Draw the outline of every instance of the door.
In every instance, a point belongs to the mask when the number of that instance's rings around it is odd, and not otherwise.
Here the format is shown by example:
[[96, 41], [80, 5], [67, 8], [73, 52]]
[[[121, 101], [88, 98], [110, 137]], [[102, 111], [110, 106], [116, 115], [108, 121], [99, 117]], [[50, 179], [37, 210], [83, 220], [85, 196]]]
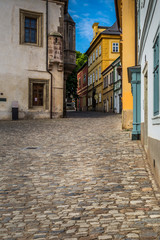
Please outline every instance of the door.
[[107, 112], [109, 112], [109, 100], [107, 98]]
[[144, 146], [147, 146], [148, 144], [148, 72], [146, 72], [144, 76]]
[[44, 84], [36, 83], [34, 83], [33, 86], [33, 106], [43, 106], [43, 102], [44, 88]]

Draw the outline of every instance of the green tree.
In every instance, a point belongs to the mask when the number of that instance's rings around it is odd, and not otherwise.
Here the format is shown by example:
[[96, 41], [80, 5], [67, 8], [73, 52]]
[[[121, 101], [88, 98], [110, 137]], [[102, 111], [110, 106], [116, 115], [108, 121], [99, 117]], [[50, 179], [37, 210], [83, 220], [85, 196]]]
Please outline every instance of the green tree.
[[73, 98], [77, 99], [77, 73], [79, 69], [80, 69], [87, 60], [87, 55], [84, 55], [86, 54], [79, 52], [81, 51], [76, 51], [76, 66], [72, 73], [73, 74], [70, 74], [67, 80], [66, 85], [66, 91], [67, 97], [73, 96]]

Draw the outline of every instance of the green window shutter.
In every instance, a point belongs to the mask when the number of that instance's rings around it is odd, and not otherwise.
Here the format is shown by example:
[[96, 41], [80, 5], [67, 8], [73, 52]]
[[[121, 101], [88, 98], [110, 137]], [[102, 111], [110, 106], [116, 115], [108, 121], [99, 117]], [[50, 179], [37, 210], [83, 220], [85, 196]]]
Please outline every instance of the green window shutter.
[[156, 42], [154, 46], [154, 115], [158, 115], [159, 113], [159, 99], [160, 101], [159, 94], [159, 37], [158, 35]]

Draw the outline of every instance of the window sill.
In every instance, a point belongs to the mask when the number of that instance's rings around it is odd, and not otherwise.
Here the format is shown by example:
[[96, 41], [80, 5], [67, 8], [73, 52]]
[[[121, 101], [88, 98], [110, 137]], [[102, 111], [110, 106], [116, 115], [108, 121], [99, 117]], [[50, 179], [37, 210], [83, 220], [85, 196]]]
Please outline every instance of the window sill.
[[160, 114], [155, 116], [152, 118], [152, 124], [155, 125], [160, 125]]
[[40, 45], [37, 43], [29, 43], [24, 42], [20, 43], [20, 45], [27, 46], [38, 47], [42, 47], [42, 45]]

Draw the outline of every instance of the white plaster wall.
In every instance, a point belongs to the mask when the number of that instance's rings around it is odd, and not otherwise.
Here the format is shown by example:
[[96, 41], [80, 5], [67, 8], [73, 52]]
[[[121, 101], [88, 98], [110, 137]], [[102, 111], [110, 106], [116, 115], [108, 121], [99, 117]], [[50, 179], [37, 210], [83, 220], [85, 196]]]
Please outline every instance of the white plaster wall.
[[[50, 79], [50, 75], [46, 71], [46, 16], [46, 2], [41, 0], [6, 0], [4, 1], [0, 1], [0, 66], [0, 93], [4, 93], [3, 97], [7, 98], [7, 102], [0, 102], [0, 119], [6, 119], [11, 118], [11, 105], [12, 101], [19, 101], [19, 111], [28, 111], [28, 78], [45, 79]], [[42, 47], [22, 45], [19, 44], [19, 36], [20, 32], [19, 21], [19, 10], [21, 9], [43, 13], [43, 43]], [[58, 30], [58, 26], [60, 25], [59, 18], [61, 15], [60, 6], [55, 3], [49, 3], [49, 32], [54, 32]], [[63, 73], [61, 73], [59, 78], [57, 81], [63, 81]], [[56, 75], [56, 71], [54, 74]]]
[[[153, 77], [153, 42], [156, 35], [157, 30], [160, 25], [160, 16], [159, 12], [160, 6], [160, 1], [157, 1], [157, 3], [149, 31], [147, 37], [147, 39], [145, 43], [144, 50], [142, 53], [142, 56], [140, 64], [141, 64], [141, 121], [143, 124], [144, 120], [144, 76], [142, 72], [145, 66], [145, 55], [148, 62], [148, 133], [149, 137], [160, 140], [160, 125], [153, 125]], [[141, 11], [141, 19], [145, 19], [145, 16], [147, 9], [146, 7], [145, 11]], [[141, 25], [141, 31], [143, 31], [143, 25]], [[146, 5], [147, 6], [148, 5], [148, 1], [147, 0]]]

